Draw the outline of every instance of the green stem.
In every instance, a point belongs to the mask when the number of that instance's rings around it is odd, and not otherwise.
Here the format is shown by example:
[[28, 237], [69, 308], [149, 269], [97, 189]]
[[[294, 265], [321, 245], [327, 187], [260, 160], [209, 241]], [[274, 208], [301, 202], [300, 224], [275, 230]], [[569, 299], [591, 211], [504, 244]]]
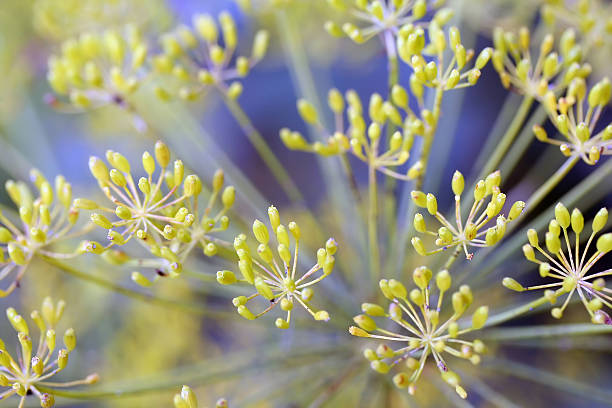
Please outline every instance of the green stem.
[[484, 331], [480, 337], [484, 339], [502, 341], [509, 341], [535, 338], [540, 339], [548, 337], [552, 337], [599, 334], [606, 333], [612, 333], [612, 326], [608, 325], [598, 325], [587, 323], [582, 324], [545, 325], [538, 326], [502, 328]]
[[370, 262], [370, 273], [373, 279], [373, 282], [377, 282], [380, 278], [380, 257], [378, 241], [377, 220], [378, 211], [377, 194], [377, 185], [376, 170], [374, 163], [370, 163], [368, 169], [368, 190], [369, 194], [368, 217], [368, 227]]
[[548, 301], [544, 296], [533, 301], [528, 303], [505, 311], [494, 315], [489, 317], [484, 327], [488, 327], [495, 326], [522, 315], [532, 311], [536, 308], [544, 304], [548, 303]]
[[169, 306], [177, 308], [190, 313], [220, 318], [236, 317], [234, 314], [224, 311], [216, 311], [204, 305], [200, 305], [192, 303], [187, 303], [159, 297], [129, 289], [110, 281], [92, 275], [81, 271], [63, 262], [53, 258], [44, 256], [39, 256], [43, 261], [56, 267], [66, 273], [77, 278], [131, 298], [148, 303], [166, 307]]
[[85, 400], [96, 400], [131, 397], [156, 393], [177, 389], [183, 384], [202, 385], [230, 380], [234, 377], [243, 376], [247, 373], [253, 371], [261, 372], [262, 368], [283, 367], [287, 366], [292, 367], [296, 364], [313, 363], [325, 358], [338, 357], [343, 351], [337, 347], [332, 348], [309, 350], [298, 352], [294, 351], [289, 354], [285, 351], [281, 352], [263, 352], [257, 358], [256, 364], [253, 363], [251, 353], [245, 354], [239, 354], [240, 358], [229, 360], [227, 356], [222, 357], [223, 364], [213, 365], [214, 361], [209, 360], [199, 364], [176, 371], [173, 375], [141, 382], [135, 385], [125, 386], [123, 381], [116, 386], [108, 385], [106, 389], [96, 389], [84, 391], [80, 390], [61, 390], [37, 385], [38, 389], [44, 392], [48, 392], [58, 397]]
[[415, 190], [421, 190], [423, 187], [425, 175], [426, 172], [430, 154], [438, 124], [440, 118], [442, 99], [444, 91], [443, 87], [438, 87], [436, 90], [432, 112], [435, 122], [427, 133], [424, 138], [423, 147], [419, 159], [422, 163], [424, 169], [417, 179], [415, 185]]
[[[483, 362], [482, 369], [504, 373], [511, 376], [523, 379], [531, 383], [536, 382], [540, 384], [549, 386], [555, 389], [580, 396], [592, 401], [600, 401], [607, 405], [612, 399], [612, 392], [608, 389], [603, 389], [587, 384], [575, 381], [567, 377], [556, 374], [504, 359], [493, 359]], [[591, 406], [585, 402], [584, 406]]]
[[530, 96], [525, 96], [522, 101], [512, 121], [504, 134], [498, 143], [496, 148], [490, 156], [488, 160], [481, 170], [480, 175], [478, 179], [482, 178], [495, 170], [499, 165], [518, 134], [526, 118], [533, 103], [533, 98]]
[[223, 98], [225, 104], [246, 135], [253, 146], [272, 174], [289, 198], [296, 202], [303, 202], [304, 199], [300, 191], [293, 182], [289, 174], [281, 162], [280, 162], [263, 137], [255, 127], [240, 105], [233, 99], [228, 97], [224, 92], [220, 92]]
[[524, 215], [536, 207], [563, 179], [579, 161], [579, 156], [575, 155], [568, 158], [564, 163], [548, 180], [548, 181], [532, 194], [526, 205], [526, 209], [523, 214]]

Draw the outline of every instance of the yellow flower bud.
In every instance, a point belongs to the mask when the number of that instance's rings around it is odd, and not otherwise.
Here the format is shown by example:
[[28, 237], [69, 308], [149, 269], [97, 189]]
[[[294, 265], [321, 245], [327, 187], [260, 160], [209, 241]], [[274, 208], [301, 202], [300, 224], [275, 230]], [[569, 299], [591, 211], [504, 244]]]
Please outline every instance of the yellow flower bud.
[[235, 274], [231, 271], [227, 270], [222, 270], [224, 271], [218, 271], [216, 275], [216, 278], [219, 283], [225, 285], [230, 285], [236, 283], [237, 281]]

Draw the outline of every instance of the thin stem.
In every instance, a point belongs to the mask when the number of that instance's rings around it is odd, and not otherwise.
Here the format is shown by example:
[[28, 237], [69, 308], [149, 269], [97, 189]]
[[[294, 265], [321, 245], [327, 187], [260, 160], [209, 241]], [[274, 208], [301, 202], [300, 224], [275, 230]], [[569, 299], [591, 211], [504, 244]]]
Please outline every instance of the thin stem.
[[520, 130], [526, 118], [533, 103], [533, 97], [525, 95], [512, 121], [504, 134], [499, 141], [496, 148], [490, 156], [480, 173], [479, 179], [491, 173], [497, 168], [515, 139]]
[[539, 326], [502, 328], [484, 331], [480, 337], [484, 339], [502, 341], [509, 341], [535, 338], [539, 339], [547, 337], [552, 337], [599, 334], [606, 333], [612, 333], [612, 326], [608, 325], [600, 325], [585, 323], [583, 324], [544, 325]]
[[579, 161], [580, 157], [576, 155], [568, 158], [564, 163], [548, 180], [548, 181], [534, 192], [526, 204], [526, 211], [524, 211], [523, 215], [532, 210], [555, 188]]
[[498, 325], [512, 319], [527, 313], [544, 304], [548, 303], [548, 301], [544, 296], [533, 301], [528, 303], [505, 311], [491, 316], [488, 318], [486, 323], [484, 327], [489, 327], [493, 326]]
[[377, 186], [376, 169], [373, 162], [369, 164], [368, 171], [368, 188], [369, 194], [368, 217], [368, 231], [369, 241], [370, 263], [370, 273], [376, 283], [380, 277], [380, 257], [378, 241], [377, 220], [378, 211], [377, 194]]
[[63, 262], [56, 259], [44, 256], [39, 257], [46, 262], [54, 266], [62, 271], [82, 280], [89, 282], [101, 287], [134, 299], [166, 307], [171, 306], [194, 314], [222, 318], [234, 317], [234, 314], [224, 311], [211, 310], [211, 308], [204, 305], [199, 305], [192, 303], [182, 302], [150, 295], [129, 289], [115, 283], [92, 275], [79, 270]]
[[423, 171], [416, 180], [415, 185], [415, 190], [421, 190], [423, 186], [429, 158], [441, 112], [442, 99], [444, 91], [443, 87], [439, 86], [436, 90], [432, 112], [435, 119], [435, 123], [429, 130], [424, 138], [423, 146], [419, 160], [423, 163]]
[[240, 105], [233, 99], [229, 97], [224, 92], [220, 92], [227, 107], [244, 132], [255, 149], [283, 190], [291, 200], [301, 203], [304, 199], [300, 191], [295, 185], [286, 169], [276, 156], [260, 133], [255, 127]]

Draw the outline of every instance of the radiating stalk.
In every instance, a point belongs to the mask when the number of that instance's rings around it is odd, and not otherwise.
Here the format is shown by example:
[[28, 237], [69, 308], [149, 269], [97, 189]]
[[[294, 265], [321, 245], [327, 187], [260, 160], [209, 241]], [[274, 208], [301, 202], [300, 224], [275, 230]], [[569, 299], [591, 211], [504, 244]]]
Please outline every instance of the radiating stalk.
[[292, 201], [304, 204], [304, 198], [300, 191], [295, 185], [288, 172], [283, 165], [278, 159], [263, 137], [255, 127], [240, 105], [233, 99], [228, 97], [225, 93], [220, 92], [223, 98], [225, 105], [229, 110], [234, 118], [239, 124], [245, 134], [255, 149], [283, 190]]
[[548, 325], [521, 327], [516, 327], [502, 328], [491, 330], [484, 330], [480, 338], [488, 340], [494, 340], [503, 342], [516, 340], [531, 339], [535, 338], [540, 339], [550, 337], [562, 337], [582, 335], [588, 335], [612, 333], [612, 326], [601, 324], [581, 323], [583, 324], [574, 324]]

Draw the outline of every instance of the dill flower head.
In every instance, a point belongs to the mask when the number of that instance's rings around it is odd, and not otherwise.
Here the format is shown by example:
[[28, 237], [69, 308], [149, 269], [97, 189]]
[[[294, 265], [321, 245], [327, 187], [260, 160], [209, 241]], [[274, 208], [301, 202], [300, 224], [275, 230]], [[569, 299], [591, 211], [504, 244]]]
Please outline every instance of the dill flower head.
[[[582, 251], [580, 247], [580, 235], [584, 228], [584, 218], [579, 209], [575, 208], [571, 214], [563, 204], [559, 203], [555, 208], [555, 218], [549, 224], [548, 231], [545, 235], [545, 249], [540, 246], [537, 232], [533, 229], [528, 230], [529, 244], [523, 245], [523, 252], [526, 259], [539, 265], [539, 273], [541, 277], [557, 280], [556, 282], [534, 286], [524, 287], [515, 280], [509, 277], [504, 278], [503, 285], [515, 291], [536, 290], [545, 290], [543, 297], [554, 305], [558, 298], [567, 295], [562, 306], [553, 308], [551, 312], [553, 317], [560, 319], [565, 309], [576, 292], [590, 316], [593, 323], [602, 324], [612, 324], [609, 314], [601, 310], [604, 305], [612, 310], [612, 289], [606, 288], [604, 277], [612, 275], [612, 271], [608, 269], [602, 271], [594, 269], [601, 258], [612, 250], [612, 232], [596, 236], [606, 225], [608, 218], [608, 211], [604, 208], [599, 210], [592, 222], [592, 231]], [[588, 251], [595, 241], [595, 252], [587, 258]], [[573, 245], [568, 233], [569, 228], [573, 231], [575, 239]], [[534, 249], [545, 258], [544, 260], [536, 258]]]
[[48, 297], [43, 300], [40, 311], [34, 310], [31, 314], [31, 318], [40, 332], [38, 346], [34, 350], [30, 334], [30, 329], [25, 319], [12, 308], [6, 310], [7, 318], [17, 333], [20, 346], [20, 354], [16, 359], [7, 351], [4, 342], [0, 338], [0, 387], [9, 388], [0, 393], [0, 400], [16, 395], [20, 398], [19, 408], [23, 406], [28, 395], [32, 394], [39, 398], [41, 407], [46, 408], [54, 406], [53, 388], [68, 387], [85, 384], [92, 384], [98, 381], [98, 374], [92, 374], [82, 380], [60, 383], [46, 381], [65, 368], [68, 362], [69, 354], [76, 348], [76, 335], [72, 328], [66, 330], [63, 336], [64, 348], [58, 349], [55, 357], [52, 357], [56, 350], [56, 327], [63, 314], [65, 303], [61, 300], [55, 304]]
[[[92, 222], [108, 231], [109, 245], [103, 246], [93, 241], [83, 243], [83, 251], [101, 254], [114, 245], [122, 246], [134, 238], [158, 260], [136, 260], [133, 265], [156, 268], [157, 272], [156, 279], [160, 276], [177, 277], [187, 256], [199, 245], [207, 256], [213, 256], [217, 253], [216, 239], [210, 235], [228, 228], [230, 219], [224, 214], [234, 205], [235, 191], [233, 186], [224, 187], [224, 176], [222, 170], [216, 173], [213, 180], [212, 192], [203, 211], [199, 207], [199, 200], [203, 187], [201, 180], [197, 175], [184, 176], [184, 163], [176, 159], [170, 168], [171, 152], [165, 144], [159, 141], [155, 145], [154, 156], [147, 152], [142, 154], [142, 165], [146, 175], [135, 182], [130, 163], [122, 154], [110, 150], [106, 151], [106, 158], [111, 167], [110, 171], [102, 159], [92, 156], [89, 161], [89, 168], [104, 193], [115, 207], [109, 208], [87, 199], [77, 199], [74, 204], [79, 208], [96, 211], [91, 214]], [[142, 285], [149, 286], [152, 282], [136, 271], [132, 276], [133, 280]], [[211, 212], [217, 207], [222, 207], [215, 215]], [[217, 205], [220, 197], [221, 206]]]
[[152, 61], [155, 71], [166, 78], [166, 85], [162, 83], [156, 87], [156, 93], [161, 99], [168, 100], [174, 92], [168, 90], [168, 85], [178, 89], [178, 95], [183, 99], [190, 100], [196, 98], [212, 86], [232, 99], [238, 98], [242, 91], [242, 86], [238, 79], [246, 77], [252, 67], [261, 61], [267, 52], [269, 36], [266, 30], [260, 30], [255, 34], [250, 56], [237, 56], [238, 36], [235, 22], [229, 12], [223, 12], [219, 15], [218, 24], [209, 14], [198, 14], [193, 17], [193, 28], [183, 25], [179, 26], [172, 31], [161, 36], [159, 40], [164, 53], [153, 57]]
[[[331, 274], [335, 263], [334, 255], [337, 250], [337, 242], [332, 238], [327, 240], [325, 247], [317, 250], [317, 263], [304, 273], [298, 274], [298, 259], [300, 236], [300, 230], [296, 222], [291, 222], [286, 226], [281, 224], [278, 210], [272, 205], [268, 210], [269, 219], [277, 244], [274, 252], [271, 248], [269, 229], [261, 220], [255, 220], [253, 224], [253, 233], [258, 243], [257, 252], [258, 260], [252, 256], [244, 234], [237, 236], [234, 241], [234, 247], [239, 258], [238, 266], [243, 278], [239, 281], [232, 271], [226, 270], [217, 272], [217, 282], [226, 285], [243, 282], [254, 286], [256, 292], [249, 296], [240, 296], [233, 299], [233, 303], [240, 315], [250, 321], [267, 313], [280, 304], [280, 308], [286, 313], [286, 318], [276, 318], [275, 325], [281, 329], [289, 329], [294, 303], [298, 303], [311, 314], [314, 319], [327, 321], [330, 317], [327, 311], [314, 309], [311, 305], [311, 300], [314, 294], [312, 287]], [[258, 297], [262, 297], [269, 303], [268, 307], [255, 315], [246, 307], [248, 302]], [[290, 234], [293, 238], [293, 255], [291, 251]]]
[[[332, 35], [338, 37], [346, 36], [358, 43], [363, 43], [381, 34], [384, 38], [388, 54], [395, 54], [394, 37], [404, 29], [416, 26], [427, 26], [426, 22], [421, 21], [426, 15], [428, 11], [428, 5], [426, 0], [359, 0], [355, 1], [335, 0], [327, 0], [331, 6], [349, 17], [356, 22], [346, 22], [341, 25], [331, 21], [326, 22], [325, 29]], [[452, 9], [444, 8], [437, 11], [433, 18], [438, 24], [442, 25], [449, 21], [453, 14]]]
[[[412, 237], [412, 244], [416, 251], [422, 256], [435, 254], [455, 246], [462, 247], [467, 259], [472, 259], [473, 253], [468, 252], [468, 247], [478, 247], [493, 246], [503, 238], [506, 230], [506, 224], [520, 216], [525, 206], [524, 201], [516, 201], [512, 206], [507, 216], [500, 215], [506, 200], [506, 195], [500, 191], [501, 174], [498, 170], [490, 174], [483, 180], [478, 181], [473, 194], [474, 202], [465, 221], [461, 213], [461, 196], [464, 190], [464, 177], [459, 171], [455, 171], [452, 180], [452, 190], [455, 196], [455, 225], [447, 220], [443, 214], [438, 211], [437, 199], [433, 193], [426, 194], [420, 191], [412, 191], [411, 195], [413, 201], [417, 207], [426, 208], [429, 215], [433, 216], [441, 226], [436, 230], [428, 229], [424, 216], [420, 213], [416, 213], [414, 219], [414, 227], [417, 232], [435, 237], [435, 243], [436, 249], [428, 251], [420, 237]], [[493, 221], [495, 219], [495, 225], [484, 228]]]
[[[480, 363], [480, 354], [486, 349], [480, 340], [467, 341], [457, 338], [464, 334], [483, 327], [488, 316], [488, 307], [480, 306], [473, 314], [471, 327], [461, 328], [457, 321], [472, 304], [473, 296], [469, 287], [465, 284], [452, 294], [452, 314], [445, 320], [441, 320], [443, 302], [445, 293], [450, 289], [452, 281], [448, 270], [439, 271], [434, 279], [439, 293], [436, 300], [429, 285], [433, 275], [429, 268], [423, 266], [415, 269], [413, 273], [413, 280], [417, 287], [408, 292], [402, 283], [394, 279], [380, 281], [380, 288], [384, 296], [391, 301], [387, 310], [380, 305], [371, 303], [362, 304], [363, 314], [353, 317], [358, 327], [352, 325], [348, 331], [355, 336], [404, 343], [403, 347], [393, 349], [382, 342], [376, 350], [366, 349], [363, 354], [371, 363], [371, 368], [380, 373], [386, 374], [393, 368], [397, 368], [399, 372], [393, 377], [394, 384], [399, 388], [407, 388], [412, 395], [416, 390], [416, 384], [425, 366], [428, 356], [432, 355], [442, 378], [463, 398], [467, 397], [466, 391], [461, 387], [459, 375], [449, 369], [444, 358], [444, 353], [469, 360], [474, 364]], [[394, 331], [379, 327], [374, 318], [386, 318], [393, 322], [398, 329]]]
[[[380, 94], [374, 93], [370, 98], [368, 108], [369, 122], [366, 121], [363, 105], [357, 93], [352, 90], [347, 91], [345, 97], [336, 89], [329, 90], [328, 104], [335, 117], [335, 131], [329, 131], [323, 126], [313, 105], [304, 99], [297, 100], [297, 108], [304, 122], [314, 127], [327, 142], [320, 142], [308, 143], [300, 133], [286, 128], [281, 129], [280, 138], [289, 149], [313, 152], [322, 156], [342, 155], [349, 152], [362, 161], [369, 164], [384, 174], [402, 179], [407, 177], [390, 169], [405, 164], [409, 157], [409, 152], [413, 144], [415, 134], [423, 134], [425, 125], [412, 111], [408, 105], [408, 94], [403, 87], [395, 84], [392, 94], [392, 101], [385, 101]], [[388, 140], [384, 140], [387, 127], [405, 128], [403, 131], [395, 131]], [[378, 151], [384, 146], [388, 150]], [[345, 124], [344, 112], [348, 120]]]
[[[181, 392], [175, 395], [173, 400], [175, 408], [198, 408], [198, 404], [196, 396], [192, 389], [189, 386], [185, 385], [181, 388]], [[215, 408], [228, 408], [229, 406], [226, 399], [222, 398], [215, 403]]]
[[37, 169], [33, 169], [30, 173], [31, 180], [35, 187], [37, 196], [35, 197], [27, 184], [21, 181], [7, 181], [5, 187], [9, 196], [18, 209], [18, 217], [13, 217], [0, 211], [0, 281], [10, 279], [11, 283], [5, 288], [0, 288], [0, 297], [6, 296], [19, 286], [20, 281], [34, 256], [39, 255], [57, 258], [69, 258], [79, 253], [57, 253], [48, 248], [66, 238], [78, 219], [78, 211], [72, 204], [72, 190], [70, 185], [63, 176], [56, 176], [54, 188]]
[[540, 126], [536, 125], [533, 129], [535, 135], [538, 140], [551, 144], [559, 146], [562, 154], [568, 157], [573, 156], [579, 157], [586, 163], [592, 165], [596, 164], [602, 155], [612, 155], [612, 122], [602, 129], [597, 125], [603, 109], [608, 105], [612, 92], [612, 86], [609, 79], [605, 78], [593, 85], [587, 94], [586, 81], [582, 78], [574, 78], [569, 85], [564, 96], [558, 99], [552, 90], [545, 95], [545, 104], [550, 119], [556, 129], [565, 139], [560, 140], [549, 138], [545, 130]]
[[612, 40], [612, 8], [608, 2], [597, 0], [572, 2], [564, 1], [548, 2], [542, 6], [541, 10], [542, 18], [547, 24], [552, 25], [557, 21], [563, 24], [572, 26], [578, 29], [583, 38], [582, 42], [587, 49], [604, 46]]
[[[475, 85], [481, 76], [481, 71], [486, 65], [492, 56], [492, 49], [487, 47], [481, 51], [474, 60], [475, 54], [474, 49], [466, 49], [461, 40], [461, 35], [458, 27], [450, 27], [447, 35], [441, 25], [434, 20], [429, 24], [427, 33], [419, 26], [404, 28], [400, 31], [398, 39], [398, 52], [401, 59], [413, 68], [413, 72], [410, 77], [410, 86], [412, 93], [418, 98], [419, 106], [423, 105], [423, 86], [445, 90], [459, 89]], [[453, 56], [448, 59], [447, 50]], [[429, 42], [425, 41], [427, 36]]]
[[576, 44], [575, 33], [572, 29], [566, 30], [559, 39], [558, 50], [554, 51], [554, 38], [552, 34], [546, 35], [540, 44], [538, 54], [532, 55], [531, 51], [531, 40], [529, 30], [525, 27], [521, 28], [517, 33], [503, 30], [500, 26], [494, 30], [493, 36], [495, 49], [492, 58], [493, 66], [499, 74], [503, 85], [507, 88], [513, 87], [521, 93], [541, 101], [548, 92], [558, 92], [564, 89], [575, 78], [588, 76], [591, 71], [590, 65], [586, 63], [582, 64], [583, 50], [580, 45]]
[[94, 32], [86, 32], [75, 38], [68, 39], [62, 43], [60, 54], [49, 57], [47, 79], [53, 90], [60, 95], [67, 95], [72, 107], [64, 106], [57, 100], [50, 101], [53, 106], [67, 110], [81, 111], [111, 104], [130, 110], [127, 99], [129, 95], [136, 91], [148, 73], [145, 64], [148, 53], [148, 48], [138, 28], [132, 24], [122, 29], [108, 29], [102, 33]]
[[36, 30], [46, 37], [59, 40], [80, 34], [87, 31], [101, 31], [110, 27], [120, 27], [128, 23], [136, 24], [140, 26], [153, 25], [165, 25], [170, 18], [165, 2], [161, 0], [64, 0], [60, 1], [52, 0], [35, 0], [32, 7], [33, 17], [33, 24]]

